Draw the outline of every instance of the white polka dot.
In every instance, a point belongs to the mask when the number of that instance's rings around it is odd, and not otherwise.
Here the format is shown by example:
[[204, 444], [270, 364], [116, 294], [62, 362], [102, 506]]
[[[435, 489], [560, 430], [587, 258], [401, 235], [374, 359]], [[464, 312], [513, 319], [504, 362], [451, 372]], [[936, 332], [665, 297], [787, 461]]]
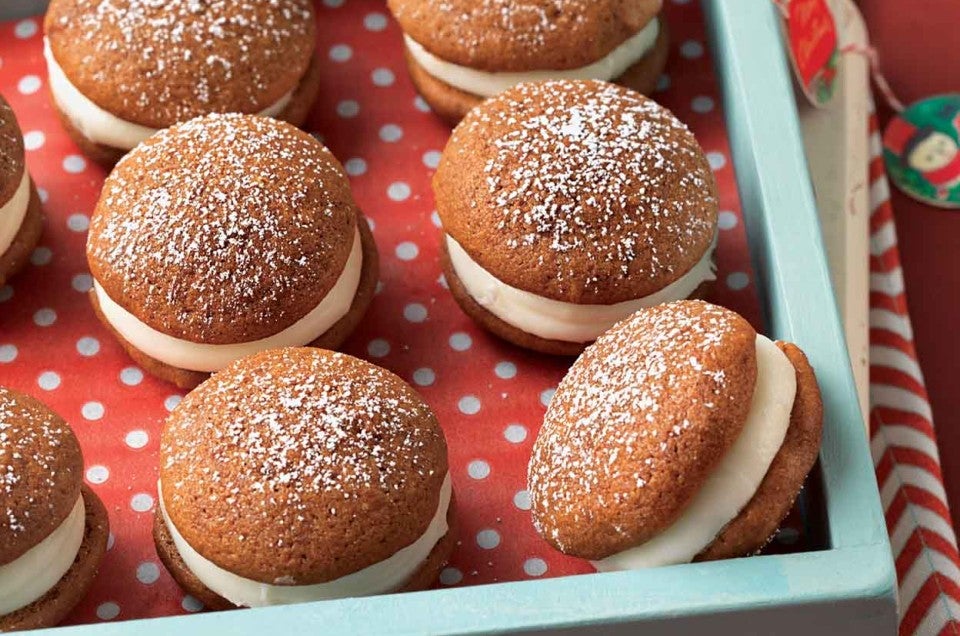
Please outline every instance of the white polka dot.
[[521, 510], [530, 510], [531, 506], [530, 495], [528, 490], [521, 490], [516, 492], [513, 498], [513, 502], [515, 507]]
[[540, 393], [540, 400], [541, 404], [545, 407], [549, 406], [549, 404], [556, 390], [555, 388], [550, 388], [545, 390]]
[[367, 165], [364, 159], [357, 157], [352, 158], [348, 159], [344, 165], [345, 170], [349, 176], [360, 176], [367, 172]]
[[89, 482], [93, 484], [103, 484], [109, 479], [109, 470], [107, 467], [100, 465], [95, 465], [88, 468], [86, 472], [86, 477]]
[[[338, 8], [344, 5], [345, 0], [323, 0], [323, 4], [327, 7], [332, 8]], [[192, 598], [191, 596], [187, 598]]]
[[147, 512], [151, 510], [154, 504], [154, 500], [152, 496], [146, 493], [138, 493], [133, 496], [130, 501], [130, 505], [133, 510], [137, 512]]
[[530, 576], [537, 577], [541, 576], [547, 572], [547, 564], [542, 558], [529, 558], [524, 562], [523, 567], [525, 573]]
[[480, 399], [473, 395], [467, 395], [461, 397], [458, 402], [458, 407], [461, 412], [467, 415], [474, 415], [480, 411], [481, 405]]
[[60, 386], [61, 382], [61, 378], [56, 372], [50, 371], [43, 371], [38, 377], [37, 383], [40, 388], [47, 391], [54, 390]]
[[432, 111], [429, 105], [420, 95], [416, 95], [414, 99], [414, 107], [419, 111], [426, 113]]
[[490, 466], [486, 461], [478, 459], [470, 462], [467, 467], [468, 474], [471, 478], [479, 480], [487, 477], [490, 473]]
[[42, 203], [46, 203], [49, 198], [49, 194], [47, 190], [43, 188], [38, 187], [37, 189], [39, 197]]
[[442, 223], [438, 213], [436, 210], [431, 212], [430, 218], [433, 225], [439, 228], [442, 227]]
[[81, 338], [77, 341], [76, 348], [79, 354], [86, 357], [94, 356], [100, 351], [100, 343], [96, 338], [87, 336]]
[[449, 287], [444, 274], [442, 272], [438, 277], [437, 281], [440, 286], [446, 289], [449, 289]]
[[411, 188], [406, 182], [394, 182], [389, 185], [387, 189], [387, 194], [390, 199], [397, 202], [406, 200], [411, 196]]
[[435, 381], [435, 373], [432, 369], [425, 367], [414, 370], [413, 379], [416, 384], [420, 386], [431, 386]]
[[95, 421], [100, 419], [104, 416], [105, 409], [103, 403], [92, 401], [84, 404], [81, 409], [81, 413], [84, 418], [88, 420]]
[[516, 444], [523, 442], [527, 437], [527, 428], [520, 424], [509, 424], [504, 430], [503, 434], [505, 439], [510, 442]]
[[12, 286], [8, 285], [3, 285], [5, 286], [0, 287], [0, 302], [5, 302], [14, 296], [14, 292]]
[[[185, 595], [181, 602], [181, 606], [185, 611], [193, 613], [201, 611], [204, 607], [202, 603], [194, 597], [189, 595]], [[335, 0], [325, 0], [326, 3], [331, 3]], [[338, 1], [342, 4], [342, 0]]]
[[728, 275], [726, 279], [726, 284], [730, 289], [735, 291], [745, 289], [749, 283], [749, 276], [743, 272], [733, 272]]
[[422, 157], [422, 161], [426, 167], [433, 169], [438, 167], [441, 156], [441, 152], [436, 150], [431, 150], [424, 153]]
[[99, 619], [106, 621], [115, 619], [120, 613], [120, 608], [118, 604], [114, 602], [106, 602], [99, 604], [96, 610], [96, 614]]
[[136, 578], [142, 583], [148, 585], [155, 583], [159, 579], [160, 573], [159, 567], [156, 563], [147, 561], [139, 564], [136, 571]]
[[0, 363], [9, 363], [16, 359], [18, 354], [18, 350], [16, 346], [12, 344], [2, 344], [0, 347]]
[[713, 110], [715, 105], [714, 101], [711, 97], [702, 95], [694, 98], [691, 103], [691, 107], [694, 112], [704, 114]]
[[18, 91], [22, 94], [27, 95], [32, 94], [38, 91], [42, 84], [40, 78], [35, 75], [27, 75], [20, 79], [18, 83]]
[[420, 323], [426, 320], [428, 313], [426, 307], [419, 303], [409, 303], [404, 308], [403, 314], [407, 321], [415, 323]]
[[694, 40], [687, 40], [681, 45], [680, 50], [682, 56], [689, 59], [698, 58], [702, 56], [704, 52], [704, 48], [701, 42]]
[[381, 31], [385, 29], [387, 25], [387, 19], [385, 15], [381, 13], [370, 13], [365, 16], [363, 23], [366, 29], [370, 31]]
[[360, 110], [360, 107], [358, 102], [354, 100], [344, 100], [337, 103], [336, 111], [339, 116], [343, 118], [352, 118], [358, 115]]
[[517, 372], [516, 364], [508, 361], [501, 361], [496, 364], [494, 370], [496, 376], [502, 379], [510, 379], [516, 376]]
[[444, 585], [454, 585], [460, 582], [463, 577], [462, 573], [459, 569], [452, 567], [446, 567], [441, 572], [439, 578], [440, 582]]
[[136, 367], [131, 366], [123, 369], [120, 374], [120, 381], [127, 386], [135, 386], [141, 383], [144, 376], [142, 370]]
[[726, 158], [723, 153], [715, 151], [706, 153], [706, 156], [711, 167], [714, 171], [722, 169], [726, 164]]
[[392, 143], [401, 139], [403, 135], [403, 129], [399, 126], [393, 123], [382, 126], [379, 130], [379, 136], [382, 141]]
[[450, 336], [449, 341], [448, 340], [450, 347], [457, 351], [467, 351], [472, 345], [472, 338], [467, 334], [463, 332], [456, 332]]
[[46, 327], [50, 326], [56, 322], [57, 318], [57, 314], [53, 309], [47, 308], [43, 308], [34, 313], [33, 320], [37, 326]]
[[658, 79], [655, 89], [656, 92], [665, 92], [670, 88], [671, 84], [671, 77], [667, 74], [661, 74]]
[[167, 411], [173, 411], [182, 400], [182, 396], [178, 395], [171, 395], [164, 399], [164, 406]]
[[374, 84], [379, 87], [384, 87], [389, 86], [395, 82], [395, 75], [390, 69], [384, 68], [377, 68], [372, 72], [371, 77]]
[[379, 295], [382, 291], [384, 287], [384, 283], [382, 281], [378, 281], [375, 287], [375, 295]]
[[85, 214], [81, 214], [78, 212], [75, 214], [71, 214], [67, 219], [67, 227], [76, 232], [86, 232], [90, 225], [90, 217]]
[[42, 147], [45, 142], [45, 136], [43, 132], [38, 130], [32, 130], [34, 131], [29, 131], [23, 135], [24, 146], [27, 151], [33, 151]]
[[419, 247], [413, 242], [406, 241], [399, 243], [395, 249], [396, 256], [403, 261], [409, 261], [415, 259], [419, 253]]
[[487, 550], [496, 548], [500, 543], [501, 538], [498, 532], [492, 529], [483, 529], [476, 534], [476, 543], [482, 548]]
[[30, 259], [31, 263], [36, 266], [43, 266], [49, 264], [52, 258], [52, 250], [47, 247], [38, 247], [33, 250]]
[[343, 62], [349, 60], [352, 56], [353, 52], [350, 46], [343, 44], [336, 44], [330, 48], [329, 53], [330, 59], [336, 62]]
[[388, 355], [391, 349], [389, 342], [384, 339], [374, 339], [368, 343], [367, 351], [370, 356], [379, 358]]
[[144, 430], [132, 430], [126, 434], [124, 441], [127, 446], [133, 449], [141, 449], [145, 447], [149, 441], [149, 436]]
[[23, 39], [30, 38], [38, 32], [38, 26], [36, 21], [32, 19], [26, 19], [17, 23], [14, 29], [14, 33], [17, 38]]
[[370, 230], [373, 231], [376, 229], [376, 224], [374, 220], [372, 218], [368, 217], [364, 217]]
[[73, 276], [71, 283], [72, 288], [76, 291], [84, 294], [92, 288], [92, 277], [90, 274], [82, 273]]
[[720, 211], [718, 214], [718, 227], [722, 230], [728, 230], [736, 227], [738, 223], [738, 219], [735, 213], [730, 211]]
[[78, 155], [69, 155], [64, 158], [62, 165], [64, 170], [69, 173], [74, 174], [82, 172], [86, 167], [86, 162], [84, 158]]

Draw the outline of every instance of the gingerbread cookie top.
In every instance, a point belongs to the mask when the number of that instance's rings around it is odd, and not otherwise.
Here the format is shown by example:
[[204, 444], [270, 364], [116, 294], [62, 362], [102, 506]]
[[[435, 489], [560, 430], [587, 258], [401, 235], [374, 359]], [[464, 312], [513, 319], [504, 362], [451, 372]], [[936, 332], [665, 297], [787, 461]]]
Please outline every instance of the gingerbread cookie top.
[[270, 336], [293, 324], [320, 303], [342, 272], [356, 237], [357, 212], [343, 167], [321, 143], [287, 123], [251, 115], [213, 115], [197, 118], [158, 133], [129, 153], [107, 178], [91, 221], [86, 252], [92, 275], [110, 298], [150, 327], [177, 338], [212, 344], [246, 342]]
[[562, 70], [582, 67], [601, 59], [648, 24], [660, 11], [663, 0], [387, 0], [390, 8], [406, 34], [441, 59], [467, 67], [489, 71]]
[[15, 114], [6, 100], [0, 94], [0, 206], [4, 205], [13, 195], [20, 183], [25, 167], [23, 138]]
[[310, 0], [88, 0], [52, 0], [44, 24], [52, 54], [74, 86], [97, 105], [124, 120], [159, 129], [210, 112], [259, 112], [278, 102], [298, 85], [313, 55], [315, 31], [314, 16]]
[[706, 254], [715, 234], [718, 204], [714, 177], [702, 150], [690, 130], [659, 104], [626, 88], [599, 81], [550, 81], [521, 84], [475, 107], [457, 127], [443, 153], [433, 184], [443, 228], [479, 265], [509, 286], [557, 300], [585, 304], [609, 304], [644, 297], [665, 287], [691, 269]]
[[617, 324], [583, 353], [563, 379], [549, 405], [542, 428], [533, 448], [529, 471], [529, 483], [534, 519], [541, 534], [562, 551], [597, 560], [642, 543], [673, 524], [739, 435], [749, 412], [757, 374], [754, 330], [742, 317], [731, 311], [699, 301], [680, 301], [645, 310]]
[[77, 503], [82, 482], [83, 460], [79, 445], [72, 431], [62, 418], [36, 399], [0, 386], [0, 566], [13, 561], [47, 537], [65, 520]]
[[268, 351], [237, 361], [190, 393], [171, 414], [162, 434], [160, 472], [165, 509], [176, 528], [196, 551], [217, 565], [243, 577], [274, 584], [305, 585], [333, 580], [388, 558], [423, 534], [438, 509], [440, 491], [448, 469], [444, 436], [432, 412], [406, 383], [385, 369], [346, 355], [313, 348], [291, 348]]

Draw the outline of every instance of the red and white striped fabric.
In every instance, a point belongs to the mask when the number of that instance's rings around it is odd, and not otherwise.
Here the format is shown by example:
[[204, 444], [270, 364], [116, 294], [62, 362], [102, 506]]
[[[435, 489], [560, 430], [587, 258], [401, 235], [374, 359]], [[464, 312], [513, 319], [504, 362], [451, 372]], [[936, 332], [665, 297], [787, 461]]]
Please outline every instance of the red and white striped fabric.
[[870, 420], [871, 448], [898, 577], [900, 596], [900, 634], [912, 636], [960, 634], [960, 558], [943, 482], [930, 405], [914, 345], [899, 255], [889, 188], [882, 157], [882, 146], [875, 116], [871, 116], [870, 162], [871, 245], [870, 268]]

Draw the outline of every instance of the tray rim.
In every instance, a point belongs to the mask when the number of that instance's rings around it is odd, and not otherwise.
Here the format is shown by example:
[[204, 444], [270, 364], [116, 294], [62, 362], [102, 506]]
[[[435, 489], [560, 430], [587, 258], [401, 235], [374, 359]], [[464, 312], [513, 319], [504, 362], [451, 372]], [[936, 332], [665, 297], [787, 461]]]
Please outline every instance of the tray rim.
[[821, 551], [682, 565], [654, 570], [584, 575], [434, 590], [409, 594], [338, 600], [233, 612], [210, 613], [52, 628], [56, 633], [116, 635], [208, 632], [212, 628], [238, 634], [262, 634], [265, 628], [292, 632], [313, 628], [353, 634], [396, 632], [475, 634], [584, 628], [599, 625], [627, 627], [673, 618], [675, 629], [656, 633], [680, 633], [684, 619], [740, 612], [747, 627], [751, 610], [808, 611], [818, 606], [842, 607], [834, 619], [893, 630], [896, 624], [896, 578], [889, 542], [828, 268], [802, 143], [789, 68], [785, 56], [769, 54], [782, 46], [778, 16], [770, 0], [702, 0], [721, 92], [750, 248], [769, 332], [774, 337], [794, 341], [804, 349], [818, 373], [824, 397], [825, 427], [820, 458], [831, 548]]

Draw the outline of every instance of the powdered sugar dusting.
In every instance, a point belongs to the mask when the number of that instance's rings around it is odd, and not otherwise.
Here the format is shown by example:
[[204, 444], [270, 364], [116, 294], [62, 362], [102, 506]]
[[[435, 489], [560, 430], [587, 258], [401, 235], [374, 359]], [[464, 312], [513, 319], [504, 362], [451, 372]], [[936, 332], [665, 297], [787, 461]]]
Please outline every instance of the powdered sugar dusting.
[[[705, 413], [727, 407], [732, 397], [728, 389], [731, 379], [719, 353], [733, 332], [743, 328], [743, 320], [733, 312], [698, 301], [685, 301], [642, 311], [619, 323], [585, 351], [563, 379], [551, 401], [530, 462], [529, 487], [537, 514], [534, 519], [542, 535], [545, 531], [541, 522], [545, 516], [571, 518], [576, 523], [590, 523], [586, 508], [616, 506], [629, 501], [654, 478], [661, 459], [690, 428], [702, 421]], [[564, 538], [553, 529], [552, 540], [562, 547]]]
[[[14, 113], [7, 102], [0, 95], [0, 180], [9, 181], [8, 185], [12, 185], [10, 192], [11, 196], [24, 170], [23, 152], [23, 143], [18, 124]], [[0, 206], [7, 202], [0, 199]], [[0, 185], [0, 192], [4, 187]]]

